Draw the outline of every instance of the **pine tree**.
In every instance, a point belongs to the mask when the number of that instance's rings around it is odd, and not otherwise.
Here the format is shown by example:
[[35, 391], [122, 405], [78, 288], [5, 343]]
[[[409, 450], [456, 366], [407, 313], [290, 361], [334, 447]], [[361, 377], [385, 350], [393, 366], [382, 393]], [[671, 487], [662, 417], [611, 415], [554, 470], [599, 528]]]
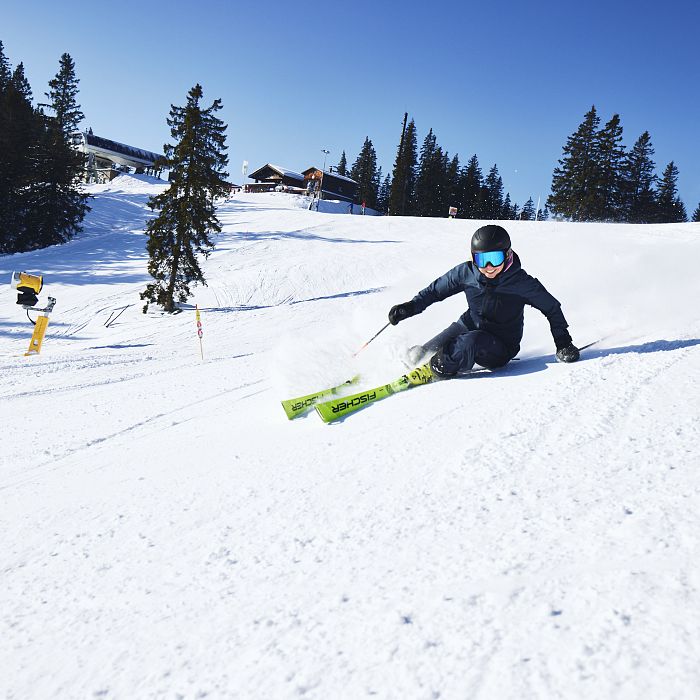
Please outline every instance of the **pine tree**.
[[389, 215], [412, 215], [415, 209], [414, 199], [417, 165], [417, 146], [416, 127], [412, 118], [402, 134], [398, 149], [391, 180], [391, 189], [389, 201]]
[[379, 190], [377, 206], [378, 210], [383, 213], [387, 213], [391, 188], [391, 175], [387, 174], [382, 183]]
[[450, 160], [445, 152], [445, 163], [444, 186], [440, 203], [439, 202], [440, 209], [437, 215], [444, 216], [449, 215], [449, 207], [454, 206], [458, 206], [458, 184], [460, 168], [459, 158], [457, 154]]
[[598, 133], [597, 162], [599, 173], [597, 183], [597, 193], [594, 212], [592, 218], [603, 221], [622, 221], [625, 217], [624, 211], [623, 180], [625, 157], [625, 150], [622, 144], [622, 128], [619, 115], [615, 114]]
[[366, 137], [362, 148], [357, 158], [350, 171], [350, 177], [358, 183], [356, 198], [357, 203], [365, 202], [367, 207], [372, 208], [376, 208], [379, 187], [377, 165], [377, 159], [376, 152], [370, 139]]
[[55, 122], [62, 133], [71, 135], [77, 131], [80, 123], [85, 117], [77, 103], [78, 87], [79, 81], [75, 74], [75, 65], [70, 55], [65, 52], [61, 57], [59, 64], [59, 72], [49, 83], [50, 90], [46, 95], [51, 102], [47, 106], [53, 110]]
[[151, 302], [163, 307], [166, 312], [175, 312], [175, 301], [185, 302], [190, 295], [190, 284], [206, 282], [197, 258], [199, 254], [208, 257], [214, 245], [210, 236], [221, 231], [215, 208], [215, 199], [225, 195], [228, 190], [225, 168], [228, 162], [226, 154], [226, 125], [214, 115], [222, 108], [221, 100], [217, 99], [205, 110], [199, 105], [203, 95], [202, 87], [198, 83], [188, 93], [186, 107], [171, 106], [170, 115], [167, 121], [176, 145], [164, 145], [165, 157], [164, 167], [170, 170], [170, 187], [162, 193], [150, 199], [148, 204], [150, 208], [159, 210], [158, 216], [150, 221], [146, 230], [148, 237], [147, 249], [149, 256], [148, 271], [155, 281], [149, 284], [140, 297], [147, 301], [144, 313]]
[[3, 42], [0, 39], [0, 93], [4, 92], [10, 80], [12, 71], [10, 63], [5, 55]]
[[458, 217], [470, 219], [475, 219], [480, 218], [482, 206], [482, 191], [483, 179], [481, 170], [476, 153], [470, 159], [466, 167], [461, 173], [459, 179], [459, 205]]
[[32, 93], [21, 62], [12, 73], [0, 96], [0, 190], [0, 221], [3, 237], [0, 249], [6, 252], [26, 251], [37, 247], [29, 220], [32, 207], [30, 194], [32, 185], [37, 177], [36, 167], [35, 144], [39, 135], [39, 123], [32, 105]]
[[49, 109], [53, 114], [47, 115], [40, 109], [38, 115], [42, 123], [42, 130], [36, 146], [36, 162], [38, 177], [32, 186], [30, 195], [32, 214], [30, 221], [35, 244], [42, 247], [66, 242], [82, 229], [80, 225], [89, 208], [87, 204], [88, 195], [80, 191], [79, 185], [84, 169], [84, 156], [73, 147], [74, 135], [83, 116], [77, 101], [78, 85], [74, 63], [69, 54], [63, 53], [59, 63], [59, 72], [49, 83], [49, 103], [41, 106]]
[[436, 208], [437, 193], [439, 164], [442, 154], [437, 145], [436, 137], [431, 128], [424, 140], [420, 153], [415, 189], [415, 216], [433, 216]]
[[10, 64], [5, 56], [3, 44], [0, 40], [0, 254], [8, 252], [10, 244], [10, 237], [6, 219], [8, 206], [7, 199], [9, 192], [8, 181], [6, 169], [7, 148], [6, 127], [8, 122], [5, 104], [5, 95], [10, 77]]
[[432, 206], [429, 215], [435, 217], [444, 217], [448, 216], [449, 198], [451, 187], [449, 180], [450, 159], [448, 153], [438, 146], [435, 154], [434, 169], [435, 174], [434, 181], [434, 193], [432, 199]]
[[12, 73], [11, 65], [4, 52], [4, 45], [0, 40], [0, 255], [12, 251], [14, 235], [14, 226], [10, 218], [13, 208], [11, 204], [11, 197], [13, 192], [12, 177], [10, 172], [12, 159], [11, 147], [12, 143], [8, 130], [12, 120], [8, 97]]
[[687, 221], [687, 216], [684, 204], [677, 195], [677, 183], [679, 171], [672, 160], [666, 167], [659, 184], [657, 199], [657, 212], [656, 221], [659, 223], [675, 223]]
[[501, 216], [503, 209], [503, 183], [498, 171], [497, 165], [494, 164], [484, 182], [483, 191], [483, 206], [481, 214], [481, 218], [496, 220]]
[[592, 106], [575, 133], [568, 138], [563, 150], [563, 156], [554, 172], [550, 195], [546, 205], [556, 214], [577, 221], [591, 220], [596, 215], [599, 181], [598, 148], [598, 127], [600, 122], [595, 106]]
[[535, 213], [536, 215], [535, 206], [531, 196], [526, 202], [521, 211], [519, 215], [519, 220], [531, 221], [535, 219]]
[[624, 168], [625, 175], [623, 185], [623, 198], [624, 220], [630, 223], [650, 223], [655, 220], [656, 212], [656, 193], [654, 187], [657, 180], [655, 173], [655, 164], [652, 158], [654, 151], [649, 133], [645, 131], [637, 140], [630, 152], [626, 156]]
[[374, 208], [377, 211], [381, 211], [381, 205], [380, 207], [381, 197], [381, 191], [383, 180], [383, 175], [382, 168], [378, 167], [376, 171], [375, 184], [376, 182], [376, 197], [373, 209]]
[[507, 192], [504, 200], [502, 212], [499, 218], [503, 220], [509, 220], [513, 218], [513, 207], [511, 202], [511, 198], [509, 193]]
[[11, 87], [12, 71], [11, 64], [5, 55], [3, 42], [0, 40], [0, 254], [12, 252], [15, 238], [15, 224], [13, 217], [15, 210], [12, 200], [14, 194], [13, 177], [13, 165], [15, 158], [13, 151], [14, 144], [10, 129], [15, 120], [13, 116], [11, 102]]
[[347, 164], [347, 160], [345, 151], [343, 150], [340, 160], [336, 168], [337, 174], [344, 177], [348, 177]]
[[700, 222], [700, 202], [693, 214], [692, 221], [693, 222]]
[[677, 222], [683, 223], [688, 221], [688, 218], [685, 206], [680, 197], [677, 197], [675, 204], [675, 209], [677, 213]]

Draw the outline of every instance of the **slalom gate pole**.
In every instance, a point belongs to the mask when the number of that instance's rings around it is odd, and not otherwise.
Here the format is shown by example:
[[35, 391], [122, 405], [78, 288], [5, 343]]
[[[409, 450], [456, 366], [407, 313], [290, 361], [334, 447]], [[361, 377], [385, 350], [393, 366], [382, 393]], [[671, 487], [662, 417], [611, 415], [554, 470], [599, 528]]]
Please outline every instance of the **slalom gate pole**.
[[203, 333], [200, 312], [196, 304], [196, 317], [197, 333], [199, 338], [200, 346], [200, 351], [202, 362], [203, 360], [203, 341], [202, 343]]
[[379, 335], [391, 325], [389, 321], [385, 326], [380, 329], [375, 335], [366, 342], [354, 353], [353, 353], [352, 357], [355, 357], [363, 350]]

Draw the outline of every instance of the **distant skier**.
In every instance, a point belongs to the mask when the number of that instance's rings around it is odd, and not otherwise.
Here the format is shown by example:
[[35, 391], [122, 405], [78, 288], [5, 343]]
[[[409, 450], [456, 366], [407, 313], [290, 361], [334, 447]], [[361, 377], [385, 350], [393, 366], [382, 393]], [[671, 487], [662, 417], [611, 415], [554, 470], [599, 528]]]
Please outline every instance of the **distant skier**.
[[458, 320], [426, 344], [417, 348], [421, 351], [438, 351], [430, 358], [430, 369], [439, 378], [448, 378], [472, 369], [475, 364], [492, 369], [504, 366], [519, 352], [524, 326], [524, 306], [527, 304], [541, 311], [548, 319], [556, 347], [556, 359], [562, 362], [576, 362], [580, 354], [567, 330], [568, 326], [559, 303], [538, 280], [530, 276], [521, 268], [520, 259], [512, 250], [508, 232], [502, 226], [490, 224], [478, 228], [471, 239], [472, 261], [462, 262], [421, 291], [410, 301], [392, 307], [389, 313], [389, 322], [394, 325], [407, 318], [421, 313], [430, 305], [461, 292], [466, 294], [469, 308]]

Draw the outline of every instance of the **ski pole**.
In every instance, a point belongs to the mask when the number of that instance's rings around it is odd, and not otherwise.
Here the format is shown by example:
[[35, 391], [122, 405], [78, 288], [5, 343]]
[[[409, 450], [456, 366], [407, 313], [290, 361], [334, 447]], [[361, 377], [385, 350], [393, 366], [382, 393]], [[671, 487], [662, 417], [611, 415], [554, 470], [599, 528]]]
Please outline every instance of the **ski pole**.
[[385, 326], [380, 329], [375, 335], [366, 342], [354, 353], [353, 353], [352, 357], [355, 357], [363, 350], [379, 335], [387, 328], [391, 325], [389, 321]]
[[595, 345], [605, 339], [605, 337], [596, 340], [588, 343], [588, 344], [581, 346], [583, 347], [578, 348], [579, 350], [583, 350]]

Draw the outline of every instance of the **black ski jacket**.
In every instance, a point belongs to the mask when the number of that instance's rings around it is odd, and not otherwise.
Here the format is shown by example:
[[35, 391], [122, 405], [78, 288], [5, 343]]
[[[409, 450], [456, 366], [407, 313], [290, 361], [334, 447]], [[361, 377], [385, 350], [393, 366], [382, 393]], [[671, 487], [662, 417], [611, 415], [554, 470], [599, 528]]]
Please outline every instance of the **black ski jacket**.
[[443, 300], [460, 292], [464, 292], [468, 302], [468, 309], [460, 318], [469, 330], [485, 330], [504, 342], [513, 357], [518, 353], [523, 333], [525, 303], [538, 309], [547, 317], [557, 349], [567, 346], [572, 341], [567, 329], [568, 325], [558, 302], [537, 279], [527, 274], [522, 268], [518, 257], [514, 252], [512, 264], [494, 279], [487, 279], [471, 261], [461, 263], [437, 279], [413, 298], [414, 312], [420, 313], [433, 303]]

